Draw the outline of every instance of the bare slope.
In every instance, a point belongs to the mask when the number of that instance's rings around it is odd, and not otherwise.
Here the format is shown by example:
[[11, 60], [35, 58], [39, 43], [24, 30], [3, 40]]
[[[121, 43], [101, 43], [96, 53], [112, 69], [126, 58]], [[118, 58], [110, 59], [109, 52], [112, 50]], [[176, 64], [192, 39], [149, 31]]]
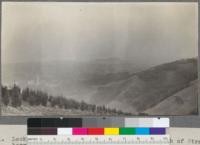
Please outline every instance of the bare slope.
[[[98, 91], [94, 95], [92, 101], [98, 104], [104, 104], [108, 106], [120, 109], [127, 112], [131, 112], [136, 114], [141, 113], [146, 110], [158, 104], [169, 97], [185, 88], [189, 87], [191, 82], [192, 81], [197, 79], [197, 59], [186, 59], [164, 64], [160, 65], [144, 71], [135, 74], [129, 78], [125, 80], [108, 84], [104, 86], [98, 88]], [[154, 114], [154, 112], [149, 112], [150, 114]], [[176, 103], [173, 103], [172, 106], [176, 105]], [[157, 112], [155, 113], [162, 114]]]
[[198, 82], [196, 81], [190, 84], [192, 85], [188, 87], [169, 97], [157, 105], [145, 111], [144, 113], [150, 114], [154, 114], [156, 115], [160, 114], [165, 115], [169, 115], [186, 114], [192, 114], [196, 112], [197, 112], [197, 106], [198, 88]]

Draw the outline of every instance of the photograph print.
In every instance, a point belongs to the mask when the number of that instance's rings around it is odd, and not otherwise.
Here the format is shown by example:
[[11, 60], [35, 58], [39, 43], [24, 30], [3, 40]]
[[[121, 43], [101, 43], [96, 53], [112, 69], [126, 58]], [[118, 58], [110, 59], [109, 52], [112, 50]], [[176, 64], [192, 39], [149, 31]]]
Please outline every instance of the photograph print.
[[67, 116], [124, 116], [147, 115], [196, 115], [198, 111], [198, 17], [198, 3], [145, 2], [135, 3], [125, 3], [65, 2], [2, 2], [1, 35], [1, 116], [54, 116], [58, 115]]

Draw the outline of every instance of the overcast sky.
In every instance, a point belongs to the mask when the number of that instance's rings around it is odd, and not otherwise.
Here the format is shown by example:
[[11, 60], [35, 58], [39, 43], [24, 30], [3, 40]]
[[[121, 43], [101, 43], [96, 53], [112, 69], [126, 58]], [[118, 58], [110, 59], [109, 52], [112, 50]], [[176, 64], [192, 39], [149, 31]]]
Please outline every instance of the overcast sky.
[[74, 60], [90, 60], [102, 58], [118, 58], [140, 63], [149, 62], [153, 64], [167, 62], [183, 58], [193, 57], [197, 56], [197, 32], [197, 3], [121, 3], [73, 3], [25, 2], [3, 2], [2, 13], [2, 63], [23, 62], [50, 61], [60, 61], [69, 59]]

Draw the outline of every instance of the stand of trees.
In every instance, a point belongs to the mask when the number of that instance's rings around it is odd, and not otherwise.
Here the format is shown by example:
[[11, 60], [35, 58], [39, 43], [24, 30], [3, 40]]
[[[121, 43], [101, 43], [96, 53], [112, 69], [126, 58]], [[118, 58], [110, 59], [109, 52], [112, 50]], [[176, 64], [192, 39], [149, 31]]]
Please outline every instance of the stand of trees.
[[27, 102], [30, 106], [38, 106], [40, 105], [48, 107], [56, 107], [64, 109], [71, 109], [85, 111], [89, 111], [97, 115], [97, 114], [108, 115], [132, 115], [129, 113], [125, 113], [119, 110], [113, 109], [108, 108], [104, 106], [99, 106], [91, 104], [89, 104], [83, 101], [78, 101], [71, 99], [64, 98], [63, 96], [57, 96], [57, 97], [49, 95], [46, 93], [42, 91], [38, 90], [33, 90], [29, 88], [22, 89], [18, 86], [15, 83], [14, 86], [11, 88], [5, 87], [7, 86], [2, 86], [2, 103], [6, 106], [20, 107], [21, 106], [23, 102]]

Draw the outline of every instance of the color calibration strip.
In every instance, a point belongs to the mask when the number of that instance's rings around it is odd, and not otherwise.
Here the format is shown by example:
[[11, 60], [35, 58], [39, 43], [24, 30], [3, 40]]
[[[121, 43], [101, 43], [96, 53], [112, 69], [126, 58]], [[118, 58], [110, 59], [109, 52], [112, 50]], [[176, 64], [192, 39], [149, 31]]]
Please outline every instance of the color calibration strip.
[[137, 127], [135, 128], [142, 127], [151, 127], [155, 128], [164, 127], [170, 127], [169, 118], [116, 118], [102, 118], [104, 117], [100, 118], [56, 118], [29, 118], [27, 122], [27, 127], [49, 127], [64, 128], [85, 127], [87, 128], [92, 127], [90, 128], [99, 127]]
[[165, 135], [166, 133], [166, 128], [28, 128], [28, 135]]

